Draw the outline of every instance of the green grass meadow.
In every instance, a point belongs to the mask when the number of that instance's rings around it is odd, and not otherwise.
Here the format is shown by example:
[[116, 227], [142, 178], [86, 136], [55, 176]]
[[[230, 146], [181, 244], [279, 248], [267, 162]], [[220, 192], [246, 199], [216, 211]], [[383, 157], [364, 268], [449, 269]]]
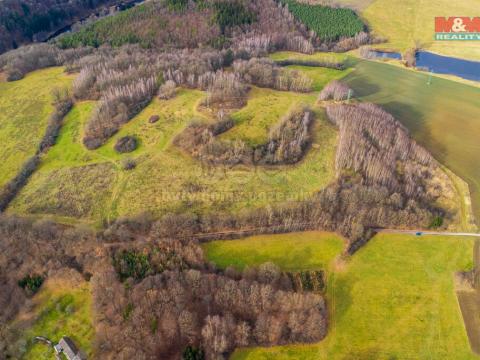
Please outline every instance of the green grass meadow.
[[13, 82], [0, 82], [0, 143], [2, 147], [0, 154], [0, 187], [13, 178], [26, 160], [35, 154], [36, 149], [47, 127], [49, 116], [53, 110], [51, 93], [54, 88], [69, 86], [73, 77], [65, 75], [62, 68], [56, 67], [33, 72], [27, 75], [24, 79]]
[[234, 127], [220, 136], [221, 139], [232, 140], [241, 139], [251, 146], [256, 146], [268, 141], [269, 129], [279, 122], [282, 117], [288, 113], [290, 109], [297, 105], [303, 104], [308, 105], [314, 102], [315, 97], [308, 94], [295, 94], [268, 89], [254, 87], [250, 92], [247, 106], [232, 114], [232, 118], [235, 123]]
[[257, 265], [266, 261], [273, 261], [285, 270], [326, 268], [328, 274], [327, 301], [330, 312], [329, 332], [326, 338], [318, 344], [285, 346], [269, 348], [238, 349], [232, 356], [233, 360], [314, 359], [356, 359], [440, 359], [477, 359], [471, 352], [454, 288], [454, 271], [471, 269], [473, 240], [468, 238], [436, 236], [378, 235], [344, 263], [336, 259], [341, 251], [341, 239], [332, 234], [307, 232], [294, 234], [263, 236], [230, 241], [215, 242], [204, 245], [207, 257], [222, 268], [231, 265], [241, 268], [248, 265]]
[[[180, 133], [191, 120], [201, 118], [208, 121], [208, 114], [196, 110], [205, 93], [199, 91], [182, 89], [175, 98], [167, 101], [155, 99], [146, 109], [125, 126], [105, 145], [94, 151], [87, 151], [81, 141], [84, 127], [95, 104], [91, 102], [78, 103], [66, 118], [57, 143], [44, 158], [40, 167], [9, 207], [9, 212], [39, 216], [49, 215], [60, 221], [74, 219], [96, 223], [122, 216], [130, 216], [147, 211], [159, 216], [166, 212], [198, 211], [239, 211], [247, 207], [260, 207], [274, 202], [307, 197], [326, 186], [334, 177], [334, 154], [337, 136], [334, 127], [328, 123], [322, 110], [316, 109], [317, 115], [314, 130], [314, 147], [302, 162], [292, 167], [280, 167], [272, 169], [240, 167], [230, 168], [206, 168], [197, 161], [170, 144], [176, 134]], [[316, 94], [301, 94], [253, 88], [247, 106], [232, 114], [245, 140], [255, 142], [266, 139], [269, 127], [275, 124], [295, 104], [314, 104]], [[141, 141], [138, 149], [129, 154], [117, 154], [113, 149], [115, 142], [124, 135], [134, 135]], [[134, 158], [138, 165], [133, 171], [122, 170], [121, 161], [127, 158]], [[154, 124], [147, 122], [151, 115], [160, 115], [160, 120]], [[235, 138], [236, 127], [222, 136]], [[192, 184], [196, 190], [191, 192]]]
[[324, 232], [312, 231], [304, 232], [273, 235], [261, 235], [249, 237], [243, 240], [230, 240], [210, 242], [202, 245], [207, 258], [221, 268], [232, 266], [241, 271], [246, 266], [257, 266], [269, 261], [273, 262], [286, 271], [315, 270], [328, 269], [333, 259], [343, 250], [344, 240], [336, 234]]

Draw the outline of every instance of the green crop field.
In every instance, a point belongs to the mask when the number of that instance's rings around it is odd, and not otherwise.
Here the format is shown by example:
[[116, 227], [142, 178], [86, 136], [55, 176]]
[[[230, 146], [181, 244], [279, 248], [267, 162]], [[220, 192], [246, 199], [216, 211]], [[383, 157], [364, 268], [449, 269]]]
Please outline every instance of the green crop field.
[[33, 299], [35, 305], [32, 314], [28, 314], [31, 318], [32, 324], [22, 333], [20, 342], [24, 344], [22, 347], [24, 351], [22, 359], [29, 360], [49, 360], [54, 358], [54, 349], [42, 343], [35, 343], [33, 340], [35, 336], [45, 336], [56, 344], [63, 336], [68, 335], [85, 354], [90, 357], [92, 356], [92, 348], [94, 337], [94, 332], [92, 314], [92, 301], [90, 291], [88, 284], [82, 284], [78, 286], [70, 287], [63, 284], [56, 283], [53, 285], [46, 283], [39, 292]]
[[46, 129], [49, 116], [53, 109], [51, 92], [56, 87], [68, 86], [71, 81], [71, 77], [65, 75], [62, 68], [50, 68], [31, 73], [21, 80], [14, 82], [0, 82], [0, 141], [2, 149], [0, 153], [0, 187], [6, 183], [14, 177], [24, 162], [35, 153], [37, 147]]
[[287, 270], [325, 268], [328, 273], [327, 302], [331, 313], [329, 335], [319, 344], [247, 349], [237, 350], [231, 358], [237, 360], [282, 359], [433, 359], [476, 359], [471, 352], [454, 289], [454, 272], [472, 268], [473, 240], [460, 237], [392, 235], [378, 235], [352, 257], [343, 263], [335, 259], [341, 251], [341, 240], [332, 234], [306, 232], [294, 234], [263, 236], [231, 241], [212, 242], [203, 246], [208, 257], [222, 268], [232, 264], [240, 268], [247, 265], [255, 265], [267, 261], [272, 261]]
[[362, 101], [374, 102], [381, 105], [409, 128], [413, 136], [433, 154], [435, 158], [445, 165], [469, 184], [477, 221], [480, 217], [480, 152], [480, 144], [478, 140], [480, 136], [480, 102], [473, 99], [480, 99], [480, 89], [475, 87], [444, 79], [434, 77], [432, 83], [428, 85], [428, 74], [411, 71], [398, 67], [376, 62], [360, 61], [355, 65], [355, 70], [344, 79], [354, 90], [355, 94]]
[[[166, 101], [156, 99], [141, 113], [125, 126], [105, 145], [94, 151], [87, 151], [81, 142], [84, 126], [94, 106], [92, 102], [78, 103], [66, 118], [57, 143], [44, 158], [40, 167], [9, 207], [9, 212], [14, 213], [42, 216], [49, 215], [60, 221], [82, 220], [97, 223], [120, 216], [134, 215], [146, 211], [159, 215], [171, 211], [238, 211], [246, 207], [259, 207], [274, 202], [307, 197], [326, 186], [334, 177], [333, 163], [336, 140], [336, 131], [326, 120], [322, 109], [316, 109], [317, 116], [313, 140], [316, 145], [301, 163], [294, 166], [271, 169], [238, 167], [209, 169], [202, 166], [200, 162], [183, 153], [171, 144], [172, 140], [192, 119], [209, 117], [196, 110], [205, 93], [193, 90], [181, 90], [176, 98]], [[271, 106], [285, 101], [292, 105], [296, 103], [314, 103], [315, 94], [300, 94], [253, 88], [247, 106], [232, 115], [244, 129], [246, 138], [266, 138], [269, 124], [274, 124], [290, 106], [286, 106], [270, 115]], [[114, 152], [113, 146], [118, 139], [126, 135], [135, 135], [141, 143], [133, 153], [120, 155]], [[137, 166], [134, 170], [124, 171], [120, 163], [127, 158], [135, 159]], [[150, 115], [160, 115], [160, 120], [154, 124], [147, 123]], [[256, 121], [248, 123], [247, 116], [253, 116]], [[269, 109], [263, 117], [257, 114]]]

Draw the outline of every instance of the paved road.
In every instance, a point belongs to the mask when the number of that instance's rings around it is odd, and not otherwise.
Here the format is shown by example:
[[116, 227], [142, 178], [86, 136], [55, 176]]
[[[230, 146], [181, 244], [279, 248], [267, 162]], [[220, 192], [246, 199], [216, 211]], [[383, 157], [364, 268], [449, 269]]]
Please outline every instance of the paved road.
[[374, 230], [378, 233], [387, 233], [400, 234], [423, 235], [431, 235], [454, 236], [461, 236], [480, 237], [480, 233], [474, 233], [452, 232], [433, 231], [415, 230], [409, 230], [387, 229], [376, 229]]

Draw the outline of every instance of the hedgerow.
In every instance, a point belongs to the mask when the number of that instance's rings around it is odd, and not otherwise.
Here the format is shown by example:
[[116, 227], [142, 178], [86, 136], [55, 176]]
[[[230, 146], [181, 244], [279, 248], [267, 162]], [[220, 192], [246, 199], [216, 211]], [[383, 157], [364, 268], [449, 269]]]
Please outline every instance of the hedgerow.
[[333, 8], [325, 6], [300, 3], [294, 0], [280, 0], [280, 2], [288, 6], [289, 11], [299, 20], [305, 24], [309, 29], [314, 31], [321, 40], [332, 41], [338, 40], [343, 37], [352, 37], [358, 33], [365, 30], [365, 26], [361, 20], [353, 10], [345, 8]]

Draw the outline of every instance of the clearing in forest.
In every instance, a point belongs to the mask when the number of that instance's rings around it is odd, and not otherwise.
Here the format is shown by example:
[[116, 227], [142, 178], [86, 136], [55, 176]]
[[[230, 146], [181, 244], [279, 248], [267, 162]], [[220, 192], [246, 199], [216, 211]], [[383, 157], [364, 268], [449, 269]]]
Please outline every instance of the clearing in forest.
[[34, 341], [35, 336], [44, 336], [56, 344], [64, 336], [70, 337], [79, 348], [90, 358], [92, 357], [94, 334], [91, 291], [87, 282], [73, 283], [69, 280], [52, 278], [47, 280], [42, 286], [40, 290], [32, 299], [33, 309], [29, 312], [19, 315], [15, 324], [24, 329], [18, 339], [23, 345], [18, 347], [24, 352], [20, 354], [22, 359], [49, 360], [54, 358], [54, 349], [43, 343]]

